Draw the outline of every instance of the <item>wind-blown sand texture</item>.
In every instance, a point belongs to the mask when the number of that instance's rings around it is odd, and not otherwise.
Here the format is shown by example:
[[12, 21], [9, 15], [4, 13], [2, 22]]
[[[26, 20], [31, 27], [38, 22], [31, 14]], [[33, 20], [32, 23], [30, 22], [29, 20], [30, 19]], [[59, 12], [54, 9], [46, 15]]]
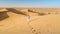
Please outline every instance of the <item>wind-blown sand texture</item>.
[[[9, 17], [5, 19], [1, 20], [0, 21], [0, 34], [60, 34], [60, 9], [56, 8], [4, 8], [4, 11], [2, 9], [0, 12], [3, 12], [6, 11], [6, 13]], [[30, 22], [27, 21], [27, 17], [29, 14], [30, 18]]]

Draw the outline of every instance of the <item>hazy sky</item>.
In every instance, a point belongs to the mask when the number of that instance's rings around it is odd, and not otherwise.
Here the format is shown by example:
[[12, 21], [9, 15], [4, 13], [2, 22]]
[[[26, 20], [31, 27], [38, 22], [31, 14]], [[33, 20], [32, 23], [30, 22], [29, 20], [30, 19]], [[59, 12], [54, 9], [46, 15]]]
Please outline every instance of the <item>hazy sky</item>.
[[60, 8], [60, 0], [0, 0], [0, 7], [17, 7], [26, 8], [24, 7], [31, 8]]

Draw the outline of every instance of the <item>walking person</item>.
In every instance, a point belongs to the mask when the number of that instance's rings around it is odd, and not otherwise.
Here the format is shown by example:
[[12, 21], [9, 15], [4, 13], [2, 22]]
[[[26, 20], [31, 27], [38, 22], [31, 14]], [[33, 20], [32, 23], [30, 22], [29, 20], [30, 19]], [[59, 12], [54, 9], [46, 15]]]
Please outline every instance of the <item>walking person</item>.
[[30, 21], [30, 16], [28, 14], [27, 18], [28, 24]]

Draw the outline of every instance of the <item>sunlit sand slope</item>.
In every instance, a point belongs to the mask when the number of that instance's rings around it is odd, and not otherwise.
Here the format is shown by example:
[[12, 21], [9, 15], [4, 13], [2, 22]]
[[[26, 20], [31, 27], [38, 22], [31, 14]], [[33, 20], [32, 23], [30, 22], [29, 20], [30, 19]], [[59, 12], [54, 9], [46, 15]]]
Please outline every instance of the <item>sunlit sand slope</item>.
[[0, 8], [0, 12], [6, 12], [7, 10], [8, 9], [2, 8]]
[[36, 33], [47, 34], [60, 34], [60, 15], [59, 14], [55, 14], [53, 15], [52, 13], [51, 15], [39, 16], [31, 16], [30, 23], [30, 25], [38, 32]]
[[4, 20], [0, 21], [0, 34], [32, 34], [31, 30], [30, 29], [30, 28], [27, 23], [26, 16], [17, 14], [10, 12], [7, 13], [9, 16], [10, 17]]

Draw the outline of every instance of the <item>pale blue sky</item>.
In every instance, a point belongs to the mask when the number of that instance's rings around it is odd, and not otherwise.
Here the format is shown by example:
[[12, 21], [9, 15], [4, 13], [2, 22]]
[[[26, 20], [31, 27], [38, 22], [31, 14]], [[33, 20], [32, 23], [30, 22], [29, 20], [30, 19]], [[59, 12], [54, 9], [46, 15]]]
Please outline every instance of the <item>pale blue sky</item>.
[[60, 0], [0, 0], [0, 7], [14, 7], [27, 8], [60, 8]]

